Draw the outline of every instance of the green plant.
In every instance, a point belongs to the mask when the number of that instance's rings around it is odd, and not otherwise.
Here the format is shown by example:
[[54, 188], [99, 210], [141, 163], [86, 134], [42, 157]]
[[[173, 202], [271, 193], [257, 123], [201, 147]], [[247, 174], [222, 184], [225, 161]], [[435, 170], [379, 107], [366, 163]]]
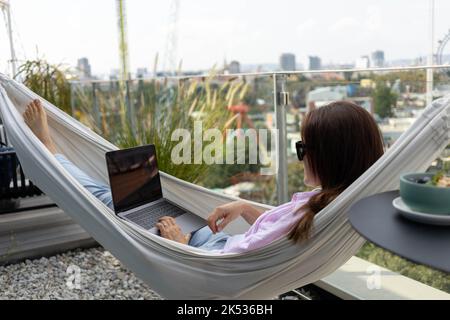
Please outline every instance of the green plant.
[[39, 95], [56, 106], [57, 106], [67, 113], [71, 113], [71, 87], [69, 82], [67, 79], [68, 69], [61, 65], [53, 65], [42, 59], [33, 60], [27, 61], [19, 67], [16, 77], [22, 79], [25, 86], [26, 86]]
[[397, 71], [376, 74], [372, 74], [371, 78], [375, 81], [375, 83], [383, 82], [395, 83], [395, 81], [399, 80], [401, 84], [400, 88], [402, 92], [408, 90], [411, 92], [415, 92], [426, 93], [426, 71], [422, 70], [411, 70], [409, 71]]
[[[171, 158], [172, 151], [179, 141], [172, 141], [172, 133], [177, 129], [185, 129], [192, 134], [195, 121], [201, 121], [203, 125], [203, 130], [216, 128], [223, 131], [225, 124], [232, 116], [227, 107], [244, 99], [247, 93], [248, 86], [245, 82], [236, 80], [214, 81], [215, 74], [213, 71], [209, 77], [189, 80], [179, 80], [157, 79], [130, 81], [126, 83], [118, 82], [112, 87], [79, 88], [75, 91], [80, 109], [76, 114], [84, 122], [113, 143], [123, 148], [133, 147], [139, 145], [152, 144], [156, 145], [161, 170], [181, 179], [199, 184], [216, 165], [194, 164], [195, 153], [192, 155], [191, 164], [174, 164]], [[191, 148], [194, 152], [194, 138]]]
[[375, 113], [382, 117], [382, 118], [391, 117], [393, 114], [392, 108], [396, 105], [397, 101], [397, 95], [383, 82], [378, 82], [372, 96], [375, 108]]

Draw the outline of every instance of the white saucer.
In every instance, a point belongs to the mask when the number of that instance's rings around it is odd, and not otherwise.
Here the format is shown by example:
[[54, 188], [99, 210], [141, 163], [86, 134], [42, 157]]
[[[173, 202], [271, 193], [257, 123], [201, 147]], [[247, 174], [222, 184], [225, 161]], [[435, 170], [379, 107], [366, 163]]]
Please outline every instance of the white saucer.
[[394, 199], [392, 203], [395, 208], [400, 211], [403, 216], [411, 220], [422, 223], [434, 225], [450, 226], [450, 215], [445, 215], [431, 214], [415, 211], [407, 206], [403, 201], [401, 197], [397, 197], [399, 198]]

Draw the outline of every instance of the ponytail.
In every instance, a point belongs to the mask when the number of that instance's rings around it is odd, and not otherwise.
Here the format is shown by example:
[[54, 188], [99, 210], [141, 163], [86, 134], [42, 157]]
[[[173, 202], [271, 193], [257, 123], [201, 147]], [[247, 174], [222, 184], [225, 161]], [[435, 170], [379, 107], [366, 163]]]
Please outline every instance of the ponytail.
[[296, 214], [301, 214], [303, 211], [303, 215], [302, 217], [290, 232], [288, 238], [294, 242], [299, 243], [309, 239], [310, 237], [314, 219], [315, 215], [328, 205], [331, 202], [342, 192], [344, 188], [334, 188], [336, 189], [323, 190], [316, 194], [312, 196], [306, 204], [299, 208]]

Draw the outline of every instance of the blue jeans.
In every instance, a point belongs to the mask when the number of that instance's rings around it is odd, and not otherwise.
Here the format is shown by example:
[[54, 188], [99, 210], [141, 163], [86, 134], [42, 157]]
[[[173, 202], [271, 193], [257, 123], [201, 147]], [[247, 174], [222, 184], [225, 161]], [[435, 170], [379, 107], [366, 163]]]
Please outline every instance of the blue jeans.
[[[96, 197], [114, 211], [112, 196], [110, 187], [90, 177], [84, 172], [77, 167], [64, 156], [60, 154], [56, 154], [55, 157], [62, 166], [83, 186]], [[206, 250], [221, 250], [230, 236], [222, 232], [214, 235], [208, 226], [207, 226], [191, 234], [189, 245]]]
[[64, 156], [60, 154], [56, 154], [55, 157], [62, 166], [82, 185], [90, 192], [101, 201], [105, 204], [111, 209], [114, 210], [113, 202], [112, 197], [111, 191], [109, 186], [101, 183], [90, 177], [87, 174], [77, 167]]
[[210, 228], [207, 226], [193, 233], [189, 242], [189, 245], [195, 247], [209, 251], [214, 250], [219, 250], [223, 249], [230, 235], [223, 232], [213, 234]]

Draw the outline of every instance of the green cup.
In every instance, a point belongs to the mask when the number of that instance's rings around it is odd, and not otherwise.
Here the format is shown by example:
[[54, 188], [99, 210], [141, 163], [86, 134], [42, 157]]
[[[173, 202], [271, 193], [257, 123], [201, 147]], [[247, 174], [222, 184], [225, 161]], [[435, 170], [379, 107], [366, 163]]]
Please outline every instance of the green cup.
[[450, 215], [450, 187], [438, 187], [431, 185], [418, 183], [417, 181], [426, 178], [432, 179], [433, 174], [427, 173], [409, 173], [407, 174], [403, 174], [400, 178], [400, 194], [404, 203], [413, 210], [423, 213], [446, 215]]

